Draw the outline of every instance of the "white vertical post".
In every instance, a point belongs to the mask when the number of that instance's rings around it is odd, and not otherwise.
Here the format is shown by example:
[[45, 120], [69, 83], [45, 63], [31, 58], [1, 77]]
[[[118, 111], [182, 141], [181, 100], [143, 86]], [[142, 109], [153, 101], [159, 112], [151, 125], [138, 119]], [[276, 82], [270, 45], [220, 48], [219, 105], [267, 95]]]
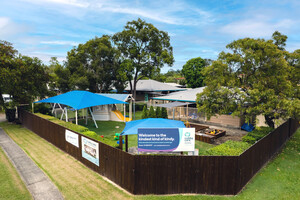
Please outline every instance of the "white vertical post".
[[173, 121], [175, 118], [175, 108], [173, 106]]
[[86, 108], [86, 126], [88, 122], [88, 108]]
[[124, 122], [126, 122], [126, 104], [124, 104]]
[[186, 120], [188, 123], [188, 105], [187, 103], [186, 112]]
[[78, 110], [76, 108], [76, 125], [78, 125]]
[[133, 119], [132, 118], [132, 98], [130, 99], [129, 112], [129, 118]]
[[34, 103], [32, 103], [32, 113], [34, 113]]
[[65, 110], [66, 122], [68, 122], [68, 116], [67, 107], [65, 107]]
[[92, 113], [90, 106], [89, 109], [93, 120], [96, 127], [97, 128], [98, 128], [97, 124], [94, 118], [93, 111]]

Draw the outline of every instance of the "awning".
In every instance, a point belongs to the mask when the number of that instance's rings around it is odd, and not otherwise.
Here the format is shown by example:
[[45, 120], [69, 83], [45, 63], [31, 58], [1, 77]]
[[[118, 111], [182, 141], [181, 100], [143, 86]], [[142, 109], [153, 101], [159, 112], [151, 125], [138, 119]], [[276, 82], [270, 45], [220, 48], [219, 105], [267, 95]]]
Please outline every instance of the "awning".
[[108, 97], [98, 94], [93, 93], [86, 91], [82, 91], [74, 90], [76, 91], [72, 91], [59, 95], [45, 99], [35, 102], [33, 103], [57, 103], [67, 105], [77, 110], [81, 109], [100, 105], [115, 104], [128, 104], [127, 102], [121, 101]]
[[153, 106], [161, 107], [170, 108], [182, 106], [192, 104], [194, 103], [189, 103], [175, 102], [170, 102], [172, 103], [160, 104], [156, 104]]
[[186, 128], [186, 127], [182, 121], [173, 120], [160, 118], [148, 118], [146, 119], [138, 120], [127, 122], [123, 131], [121, 134], [122, 135], [128, 135], [137, 134], [139, 128]]

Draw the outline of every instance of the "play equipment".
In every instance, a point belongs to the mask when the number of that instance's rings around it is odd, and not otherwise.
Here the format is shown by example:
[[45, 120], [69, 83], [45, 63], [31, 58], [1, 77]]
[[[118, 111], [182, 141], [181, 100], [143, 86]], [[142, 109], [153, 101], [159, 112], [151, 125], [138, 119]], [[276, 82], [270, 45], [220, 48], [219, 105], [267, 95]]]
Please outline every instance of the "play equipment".
[[115, 133], [114, 140], [119, 140], [120, 133]]
[[[116, 110], [112, 111], [121, 121], [124, 121], [124, 116], [119, 110]], [[131, 118], [125, 117], [125, 121], [127, 122], [133, 120]]]

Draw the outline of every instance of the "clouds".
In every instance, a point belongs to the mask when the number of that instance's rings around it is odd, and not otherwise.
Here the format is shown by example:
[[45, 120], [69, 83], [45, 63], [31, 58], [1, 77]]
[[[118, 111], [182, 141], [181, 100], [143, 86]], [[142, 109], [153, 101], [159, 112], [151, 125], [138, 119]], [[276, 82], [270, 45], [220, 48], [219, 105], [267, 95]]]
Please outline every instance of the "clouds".
[[159, 0], [114, 0], [16, 0], [12, 1], [2, 1], [0, 9], [0, 40], [8, 40], [23, 54], [31, 56], [37, 56], [47, 63], [51, 56], [57, 56], [61, 61], [72, 47], [91, 39], [96, 36], [100, 37], [104, 34], [111, 35], [122, 30], [127, 22], [141, 18], [152, 24], [161, 30], [168, 32], [171, 38], [171, 44], [174, 48], [175, 69], [180, 69], [187, 60], [200, 56], [204, 58], [216, 59], [220, 51], [225, 50], [225, 46], [233, 40], [245, 37], [261, 37], [269, 39], [274, 31], [278, 30], [282, 33], [288, 35], [287, 50], [294, 50], [299, 47], [300, 37], [300, 13], [299, 15], [300, 5], [298, 1], [267, 0], [263, 1], [216, 1], [176, 0], [163, 1]]
[[247, 20], [236, 21], [226, 25], [225, 26], [221, 28], [221, 32], [228, 34], [230, 34], [237, 37], [270, 37], [274, 31], [278, 30], [284, 33], [286, 33], [295, 25], [294, 21], [293, 21], [289, 19], [284, 19], [277, 22], [271, 22], [260, 20], [247, 19]]

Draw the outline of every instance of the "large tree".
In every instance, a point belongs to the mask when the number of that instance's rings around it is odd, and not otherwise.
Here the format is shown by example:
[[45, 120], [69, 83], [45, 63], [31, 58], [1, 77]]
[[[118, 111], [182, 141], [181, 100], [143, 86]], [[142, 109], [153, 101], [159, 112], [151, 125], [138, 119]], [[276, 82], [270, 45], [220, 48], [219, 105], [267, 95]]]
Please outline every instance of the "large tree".
[[200, 57], [196, 57], [198, 58], [193, 58], [187, 61], [185, 65], [183, 66], [182, 71], [183, 74], [186, 80], [187, 86], [191, 88], [195, 88], [204, 86], [204, 76], [203, 72], [207, 62], [203, 59]]
[[14, 103], [19, 104], [29, 103], [33, 101], [36, 97], [43, 97], [48, 94], [47, 85], [49, 77], [46, 71], [46, 67], [43, 65], [42, 61], [37, 58], [33, 58], [25, 56], [19, 55], [17, 51], [13, 48], [12, 44], [5, 41], [0, 41], [0, 94], [1, 96], [0, 100], [0, 104], [5, 107], [2, 97], [2, 93], [6, 93], [12, 96]]
[[79, 44], [78, 47], [74, 48], [69, 52], [68, 51], [66, 66], [70, 73], [70, 85], [72, 89], [88, 89], [93, 92], [99, 92], [108, 91], [114, 83], [119, 87], [125, 82], [119, 77], [123, 78], [122, 74], [119, 70], [118, 50], [112, 46], [111, 38], [105, 35], [100, 38], [96, 37], [96, 38], [90, 40], [84, 44]]
[[[263, 114], [267, 123], [270, 127], [274, 127], [274, 120], [280, 118], [295, 117], [299, 117], [299, 97], [295, 94], [298, 90], [294, 87], [299, 87], [292, 83], [291, 78], [292, 68], [286, 58], [286, 52], [283, 50], [285, 45], [284, 39], [277, 38], [277, 40], [270, 40], [246, 38], [237, 40], [225, 46], [233, 52], [221, 52], [217, 61], [214, 61], [211, 66], [207, 67], [205, 73], [206, 78], [205, 81], [207, 85], [203, 93], [199, 94], [197, 99], [199, 111], [205, 112], [208, 117], [218, 114], [225, 114], [232, 112], [233, 115], [244, 116], [249, 120], [252, 116]], [[280, 36], [276, 32], [274, 36]]]
[[121, 53], [122, 68], [130, 84], [131, 92], [135, 99], [136, 95], [136, 88], [137, 82], [141, 79], [145, 77], [151, 77], [155, 73], [159, 72], [162, 67], [166, 64], [170, 66], [174, 63], [173, 50], [170, 43], [170, 38], [167, 32], [161, 31], [151, 24], [144, 21], [140, 19], [136, 20], [138, 21], [133, 20], [133, 21], [128, 22], [123, 31], [116, 33], [113, 37], [114, 41]]

